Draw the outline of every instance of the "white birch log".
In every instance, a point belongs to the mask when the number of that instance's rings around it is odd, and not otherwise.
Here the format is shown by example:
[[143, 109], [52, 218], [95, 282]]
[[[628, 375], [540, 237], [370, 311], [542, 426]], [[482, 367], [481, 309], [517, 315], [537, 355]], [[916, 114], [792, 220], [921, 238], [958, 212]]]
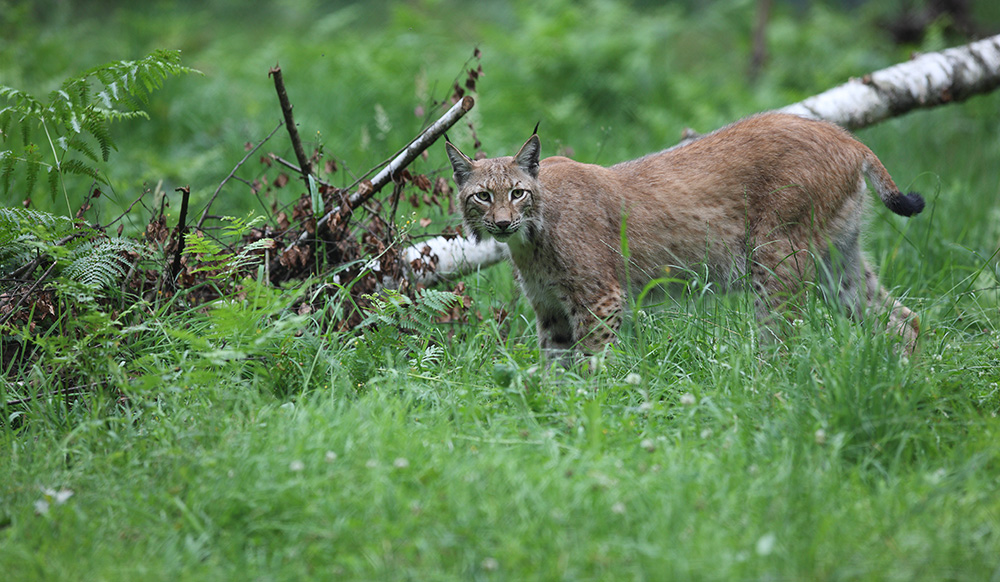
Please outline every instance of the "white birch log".
[[779, 110], [784, 112], [832, 122], [852, 130], [862, 128], [918, 108], [927, 108], [963, 100], [973, 95], [990, 92], [1000, 86], [1000, 34], [971, 44], [916, 56], [912, 60], [864, 76]]
[[[963, 100], [974, 95], [991, 92], [1000, 85], [1000, 34], [980, 41], [938, 52], [919, 55], [911, 60], [870, 74], [783, 108], [779, 111], [832, 122], [852, 130], [862, 128], [918, 108], [927, 108]], [[490, 239], [477, 243], [469, 239], [457, 238], [450, 240], [439, 237], [415, 245], [405, 250], [404, 256], [408, 262], [423, 257], [424, 246], [430, 247], [432, 256], [436, 256], [436, 269], [432, 272], [425, 270], [412, 273], [415, 281], [426, 286], [464, 275], [500, 262], [504, 257], [504, 245]], [[693, 140], [685, 139], [681, 145]]]

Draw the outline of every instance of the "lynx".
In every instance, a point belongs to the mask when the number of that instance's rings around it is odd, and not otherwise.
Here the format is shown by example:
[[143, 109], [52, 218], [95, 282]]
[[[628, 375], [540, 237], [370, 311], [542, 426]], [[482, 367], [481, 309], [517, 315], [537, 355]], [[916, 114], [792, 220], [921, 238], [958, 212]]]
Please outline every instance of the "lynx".
[[[534, 310], [540, 347], [544, 354], [564, 354], [574, 349], [594, 354], [613, 341], [621, 323], [626, 289], [640, 289], [669, 270], [704, 272], [721, 289], [752, 288], [761, 338], [773, 337], [773, 324], [788, 302], [815, 282], [854, 319], [861, 319], [868, 308], [887, 314], [889, 330], [901, 336], [904, 351], [912, 351], [920, 329], [916, 314], [888, 295], [861, 252], [859, 240], [865, 211], [865, 175], [888, 210], [903, 216], [917, 215], [925, 205], [919, 193], [901, 194], [875, 153], [836, 125], [791, 115], [770, 113], [752, 116], [685, 145], [605, 168], [557, 156], [539, 161], [540, 142], [536, 131], [514, 156], [472, 160], [447, 141], [464, 227], [477, 241], [489, 236], [506, 245], [518, 281]], [[628, 253], [622, 251], [623, 224]]]

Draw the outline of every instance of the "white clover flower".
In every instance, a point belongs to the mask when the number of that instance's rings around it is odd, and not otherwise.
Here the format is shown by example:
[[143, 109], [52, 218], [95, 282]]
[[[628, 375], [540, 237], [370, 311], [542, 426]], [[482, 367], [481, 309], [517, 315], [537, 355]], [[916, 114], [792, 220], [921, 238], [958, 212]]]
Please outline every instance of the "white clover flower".
[[327, 463], [331, 463], [335, 461], [338, 457], [337, 453], [333, 451], [327, 451], [325, 454], [324, 458]]
[[73, 491], [65, 488], [58, 490], [54, 490], [50, 488], [42, 488], [43, 498], [38, 500], [34, 503], [34, 507], [37, 514], [42, 515], [48, 515], [51, 505], [63, 505], [68, 499], [74, 495]]
[[756, 553], [760, 556], [765, 556], [770, 555], [774, 551], [777, 540], [774, 533], [769, 532], [760, 537], [757, 542], [755, 547]]
[[625, 504], [619, 501], [615, 503], [611, 506], [611, 510], [613, 514], [621, 515], [625, 514], [626, 510]]
[[690, 393], [685, 393], [680, 396], [680, 404], [687, 406], [693, 405], [696, 403], [696, 399], [694, 395]]
[[820, 428], [815, 431], [814, 437], [817, 444], [821, 445], [825, 444], [827, 436], [825, 430], [822, 428]]
[[496, 571], [499, 567], [499, 563], [495, 558], [491, 557], [487, 557], [482, 560], [481, 565], [482, 568], [487, 571]]
[[294, 472], [302, 472], [305, 468], [305, 463], [300, 460], [292, 460], [289, 465], [289, 469]]
[[647, 451], [647, 452], [651, 452], [655, 451], [656, 447], [655, 442], [649, 438], [645, 438], [640, 443], [640, 447]]
[[627, 384], [635, 385], [639, 385], [642, 381], [642, 377], [638, 373], [632, 372], [627, 375], [624, 380]]
[[393, 466], [398, 469], [404, 469], [409, 467], [409, 462], [406, 458], [400, 457], [394, 460]]

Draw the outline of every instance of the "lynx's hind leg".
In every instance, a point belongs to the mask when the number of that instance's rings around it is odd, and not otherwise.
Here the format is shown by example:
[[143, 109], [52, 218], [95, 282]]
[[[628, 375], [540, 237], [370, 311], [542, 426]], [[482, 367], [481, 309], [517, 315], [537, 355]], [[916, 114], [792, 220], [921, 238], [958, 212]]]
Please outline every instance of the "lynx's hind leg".
[[891, 297], [887, 291], [880, 283], [872, 268], [866, 262], [862, 261], [864, 274], [867, 308], [881, 314], [888, 314], [888, 330], [902, 338], [903, 342], [903, 349], [906, 354], [912, 353], [915, 349], [920, 330], [919, 317], [912, 311], [897, 300]]
[[860, 250], [858, 229], [854, 228], [844, 236], [831, 242], [829, 249], [825, 252], [817, 274], [817, 282], [828, 303], [842, 307], [847, 315], [857, 321], [863, 319], [865, 298], [864, 262]]
[[750, 281], [754, 294], [755, 309], [758, 328], [758, 341], [763, 345], [776, 343], [784, 334], [780, 329], [787, 321], [787, 314], [804, 288], [803, 281], [810, 277], [812, 260], [805, 251], [796, 250], [796, 245], [787, 240], [774, 240], [753, 250], [750, 271]]
[[888, 330], [902, 338], [905, 352], [910, 353], [914, 350], [919, 330], [919, 320], [912, 311], [893, 298], [889, 294], [880, 284], [874, 271], [861, 254], [857, 233], [836, 241], [821, 265], [820, 285], [828, 301], [835, 300], [855, 322], [863, 320], [867, 312], [888, 316]]

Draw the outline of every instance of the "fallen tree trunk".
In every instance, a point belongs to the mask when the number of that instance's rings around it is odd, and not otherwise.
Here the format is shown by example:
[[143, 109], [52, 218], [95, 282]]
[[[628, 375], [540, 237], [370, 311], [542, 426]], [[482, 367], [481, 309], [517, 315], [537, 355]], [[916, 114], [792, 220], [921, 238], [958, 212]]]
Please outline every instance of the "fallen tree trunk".
[[[912, 60], [872, 73], [778, 110], [782, 112], [829, 121], [854, 130], [921, 108], [927, 108], [964, 100], [971, 96], [990, 92], [1000, 86], [1000, 34], [971, 44], [916, 56]], [[436, 257], [436, 269], [432, 272], [412, 272], [415, 282], [427, 286], [464, 275], [500, 262], [504, 255], [504, 246], [489, 238], [478, 244], [468, 239], [437, 237], [405, 249], [407, 263], [425, 256]], [[688, 143], [698, 137], [687, 137], [680, 145]]]

